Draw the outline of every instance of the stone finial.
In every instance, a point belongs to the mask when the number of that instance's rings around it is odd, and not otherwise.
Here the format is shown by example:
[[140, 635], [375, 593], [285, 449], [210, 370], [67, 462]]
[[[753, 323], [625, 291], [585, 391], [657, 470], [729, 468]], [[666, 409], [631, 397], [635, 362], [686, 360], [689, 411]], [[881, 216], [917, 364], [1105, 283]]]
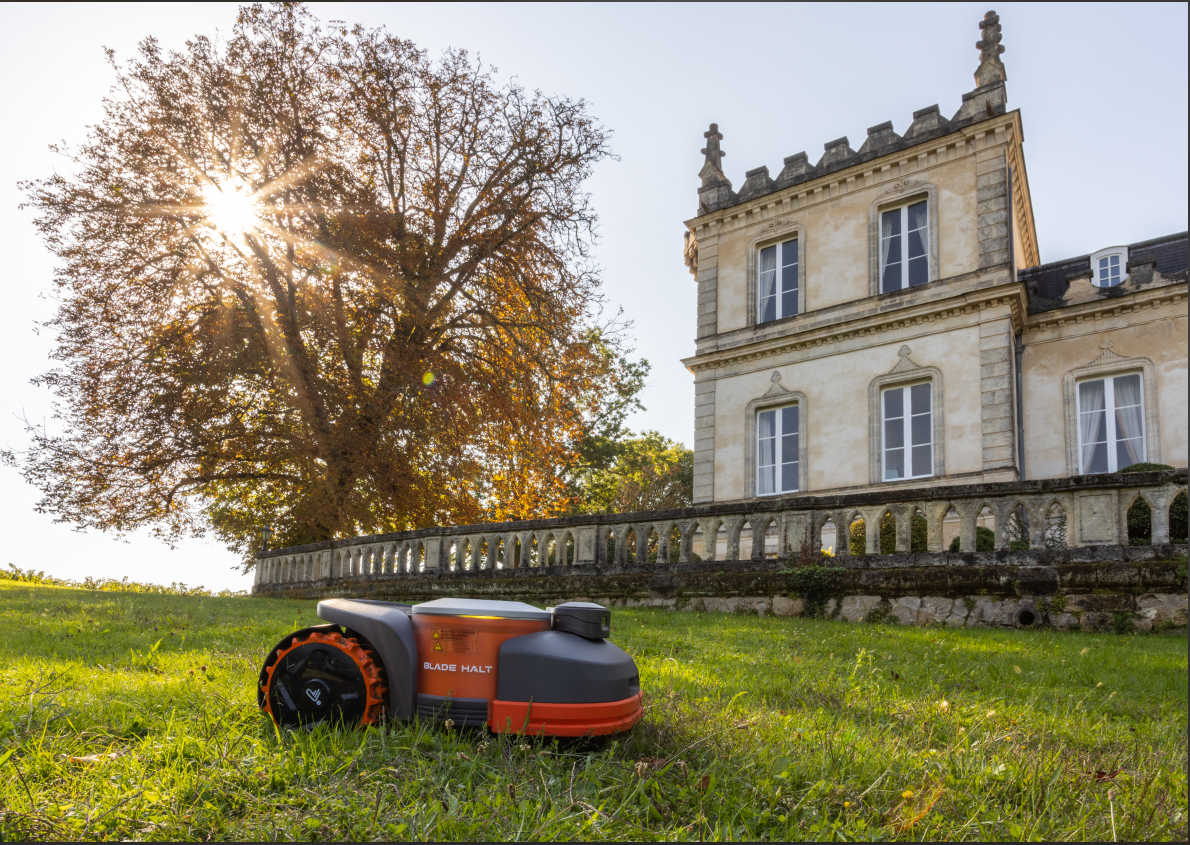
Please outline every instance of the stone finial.
[[700, 151], [706, 156], [705, 162], [722, 171], [722, 157], [726, 154], [721, 150], [720, 141], [724, 138], [723, 134], [718, 131], [717, 123], [711, 123], [708, 131], [703, 134], [707, 141], [706, 147]]
[[988, 11], [979, 25], [983, 35], [975, 45], [980, 52], [980, 64], [975, 74], [977, 88], [1006, 80], [1006, 72], [1000, 57], [1006, 50], [1000, 43], [1002, 39], [999, 17], [994, 11]]
[[701, 151], [706, 158], [699, 174], [703, 186], [699, 190], [699, 215], [704, 214], [733, 202], [736, 196], [732, 190], [730, 181], [726, 179], [721, 166], [724, 153], [721, 149], [720, 142], [724, 136], [718, 130], [717, 123], [711, 123], [709, 130], [703, 135], [707, 140], [706, 146]]

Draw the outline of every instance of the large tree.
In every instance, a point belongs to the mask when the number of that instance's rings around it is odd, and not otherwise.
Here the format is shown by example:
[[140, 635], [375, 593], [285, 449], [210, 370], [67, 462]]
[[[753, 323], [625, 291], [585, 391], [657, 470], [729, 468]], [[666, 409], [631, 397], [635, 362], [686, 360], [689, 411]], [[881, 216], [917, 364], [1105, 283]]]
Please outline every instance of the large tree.
[[40, 231], [59, 260], [56, 367], [38, 379], [57, 395], [55, 428], [33, 428], [30, 449], [9, 457], [44, 494], [38, 507], [80, 527], [122, 531], [148, 525], [169, 538], [213, 528], [231, 547], [243, 548], [264, 524], [285, 544], [441, 523], [565, 512], [574, 506], [566, 472], [609, 424], [602, 406], [641, 378], [601, 318], [600, 281], [588, 258], [596, 217], [581, 183], [608, 154], [608, 135], [579, 101], [527, 92], [456, 50], [437, 59], [384, 31], [321, 25], [300, 5], [243, 7], [227, 40], [199, 37], [170, 53], [149, 38], [130, 62], [111, 61], [118, 79], [103, 116], [61, 174], [24, 185]]

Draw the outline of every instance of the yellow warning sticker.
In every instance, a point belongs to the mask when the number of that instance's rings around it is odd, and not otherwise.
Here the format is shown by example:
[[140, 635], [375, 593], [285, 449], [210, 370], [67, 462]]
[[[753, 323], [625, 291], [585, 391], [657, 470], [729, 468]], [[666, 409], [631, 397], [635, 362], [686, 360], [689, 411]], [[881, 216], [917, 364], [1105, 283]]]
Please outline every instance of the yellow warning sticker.
[[435, 641], [434, 650], [453, 654], [476, 653], [477, 647], [478, 632], [474, 631], [443, 629], [432, 629], [432, 637]]

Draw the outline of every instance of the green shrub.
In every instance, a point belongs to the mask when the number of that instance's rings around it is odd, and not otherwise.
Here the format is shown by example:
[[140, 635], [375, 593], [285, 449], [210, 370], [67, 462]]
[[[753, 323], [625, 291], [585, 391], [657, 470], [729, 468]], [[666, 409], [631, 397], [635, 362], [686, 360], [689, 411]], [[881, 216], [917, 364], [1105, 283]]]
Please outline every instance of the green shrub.
[[1118, 471], [1121, 473], [1130, 473], [1173, 470], [1176, 468], [1166, 464], [1146, 462], [1138, 462]]
[[[994, 551], [995, 547], [995, 536], [994, 531], [983, 526], [977, 526], [976, 531], [976, 551]], [[954, 552], [960, 552], [961, 538], [957, 536], [951, 540], [949, 551]]]
[[[926, 519], [915, 511], [911, 519], [910, 553], [927, 553], [928, 525]], [[896, 522], [892, 514], [886, 512], [880, 522], [880, 554], [891, 554], [896, 552]], [[850, 548], [852, 555], [861, 556], [866, 553], [866, 522], [855, 522], [850, 528]]]

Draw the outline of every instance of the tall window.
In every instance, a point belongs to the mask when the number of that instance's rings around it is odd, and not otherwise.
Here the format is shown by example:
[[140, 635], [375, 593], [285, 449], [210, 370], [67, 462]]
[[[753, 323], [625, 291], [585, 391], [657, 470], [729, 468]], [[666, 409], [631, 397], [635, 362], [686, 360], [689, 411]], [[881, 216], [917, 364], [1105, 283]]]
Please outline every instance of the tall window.
[[882, 397], [883, 423], [883, 480], [888, 481], [932, 476], [933, 472], [932, 415], [932, 384], [926, 383], [884, 389]]
[[880, 252], [881, 284], [880, 291], [884, 293], [909, 287], [925, 284], [929, 281], [928, 232], [928, 202], [923, 200], [918, 202], [882, 212]]
[[798, 312], [799, 273], [798, 262], [798, 241], [795, 239], [761, 249], [759, 259], [758, 322], [763, 323], [784, 317], [795, 316]]
[[757, 495], [767, 495], [797, 491], [799, 483], [799, 410], [797, 404], [760, 411], [757, 417]]
[[1083, 381], [1078, 384], [1080, 472], [1086, 474], [1114, 472], [1146, 459], [1142, 378], [1140, 373]]

